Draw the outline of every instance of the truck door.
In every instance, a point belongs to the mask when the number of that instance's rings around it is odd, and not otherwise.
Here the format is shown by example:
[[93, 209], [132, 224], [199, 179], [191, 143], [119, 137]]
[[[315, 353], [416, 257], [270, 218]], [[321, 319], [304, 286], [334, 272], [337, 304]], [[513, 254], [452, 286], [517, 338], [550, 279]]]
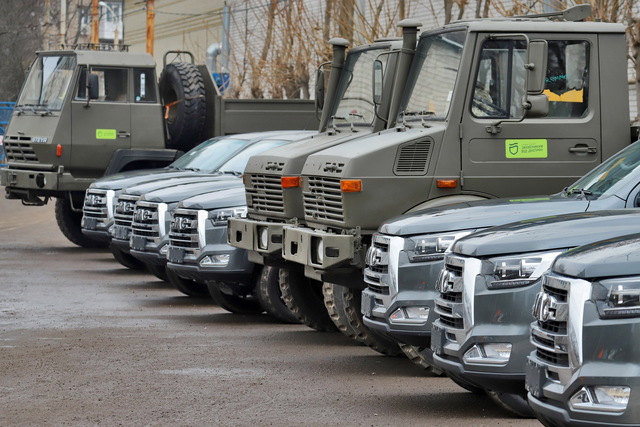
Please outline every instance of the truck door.
[[524, 38], [491, 38], [487, 35], [481, 35], [475, 54], [475, 74], [469, 82], [466, 113], [462, 115], [461, 132], [461, 146], [463, 190], [486, 193], [500, 197], [524, 194], [546, 194], [559, 191], [602, 161], [598, 81], [596, 37], [582, 34], [578, 36], [560, 35], [545, 36], [536, 34], [532, 39], [544, 38], [548, 40], [548, 61], [545, 88], [544, 92], [549, 98], [549, 114], [543, 118], [516, 120], [523, 115], [522, 100], [525, 90], [525, 78], [526, 44]]
[[[74, 171], [74, 175], [80, 177], [97, 177], [102, 175], [108, 164], [114, 151], [123, 148], [130, 148], [131, 142], [131, 121], [129, 85], [129, 69], [125, 68], [103, 67], [90, 67], [90, 73], [97, 77], [97, 98], [87, 100], [88, 95], [86, 73], [86, 68], [80, 74], [72, 103], [71, 132], [71, 166]], [[95, 76], [92, 80], [96, 82]]]

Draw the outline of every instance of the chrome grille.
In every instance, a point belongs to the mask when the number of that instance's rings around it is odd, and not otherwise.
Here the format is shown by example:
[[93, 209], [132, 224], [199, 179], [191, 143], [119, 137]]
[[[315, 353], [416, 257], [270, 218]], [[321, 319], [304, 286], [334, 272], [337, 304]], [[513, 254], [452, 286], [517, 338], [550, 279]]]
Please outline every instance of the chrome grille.
[[134, 236], [138, 236], [150, 239], [156, 239], [162, 237], [160, 234], [159, 219], [158, 204], [144, 201], [138, 201], [135, 208], [131, 226], [131, 234]]
[[8, 161], [25, 162], [39, 162], [29, 138], [23, 138], [29, 140], [29, 142], [21, 140], [15, 137], [4, 139], [4, 147]]
[[311, 176], [305, 177], [305, 185], [303, 191], [303, 199], [305, 216], [318, 220], [322, 220], [344, 222], [344, 215], [342, 195], [339, 178], [334, 178]]
[[251, 183], [251, 187], [245, 187], [245, 189], [250, 207], [257, 212], [281, 214], [284, 214], [284, 205], [283, 194], [280, 176], [257, 174], [247, 177]]
[[364, 279], [369, 289], [376, 294], [386, 295], [390, 294], [388, 283], [389, 268], [389, 238], [379, 234], [373, 234], [371, 246], [368, 250], [366, 257], [366, 267], [364, 271]]
[[537, 319], [532, 325], [531, 342], [535, 347], [535, 353], [538, 359], [558, 367], [569, 368], [569, 358], [567, 350], [567, 344], [569, 339], [567, 327], [568, 323], [568, 295], [570, 282], [550, 275], [544, 275], [543, 280], [542, 291], [537, 295], [533, 310], [533, 316]]
[[439, 317], [440, 322], [444, 326], [456, 329], [464, 329], [464, 319], [461, 314], [464, 312], [463, 307], [463, 285], [464, 259], [448, 256], [445, 260], [445, 265], [438, 280], [436, 287], [440, 294], [435, 301], [435, 310]]
[[83, 213], [85, 217], [95, 218], [99, 221], [106, 221], [108, 217], [107, 194], [107, 190], [88, 189], [85, 194], [83, 209]]
[[126, 195], [121, 195], [118, 199], [115, 207], [114, 214], [114, 221], [116, 226], [120, 226], [128, 228], [130, 231], [132, 223], [135, 206], [136, 202], [140, 199], [140, 196]]
[[193, 255], [198, 250], [204, 246], [205, 242], [201, 242], [198, 231], [198, 210], [177, 209], [174, 213], [170, 226], [169, 238], [171, 247], [182, 249], [188, 254]]

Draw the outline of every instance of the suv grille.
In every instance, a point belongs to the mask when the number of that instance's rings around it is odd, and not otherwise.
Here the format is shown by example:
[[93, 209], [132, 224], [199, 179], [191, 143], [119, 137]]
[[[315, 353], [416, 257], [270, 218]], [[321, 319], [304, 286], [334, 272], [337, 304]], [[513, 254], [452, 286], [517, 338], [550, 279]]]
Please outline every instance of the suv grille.
[[250, 188], [244, 187], [252, 209], [258, 212], [277, 214], [284, 214], [284, 205], [283, 194], [280, 176], [256, 174], [249, 176], [252, 187]]
[[174, 214], [170, 227], [169, 237], [170, 241], [170, 246], [177, 248], [184, 249], [187, 254], [193, 255], [198, 250], [204, 246], [206, 242], [200, 242], [198, 230], [198, 210], [177, 209]]
[[560, 279], [546, 274], [543, 279], [542, 291], [538, 295], [533, 310], [533, 314], [537, 321], [532, 324], [531, 342], [535, 347], [535, 354], [541, 360], [558, 367], [569, 367], [569, 359], [567, 350], [568, 334], [567, 328], [568, 320], [568, 299], [569, 281]]
[[131, 225], [131, 234], [134, 236], [138, 236], [146, 238], [148, 240], [152, 240], [160, 238], [159, 219], [158, 204], [142, 201], [137, 201]]
[[4, 147], [8, 161], [25, 162], [38, 162], [38, 159], [32, 146], [29, 138], [21, 138], [18, 141], [18, 137], [7, 137], [4, 141]]
[[114, 222], [116, 226], [120, 226], [126, 228], [130, 230], [132, 225], [136, 202], [140, 199], [140, 196], [128, 195], [121, 195], [118, 199], [114, 212]]
[[454, 314], [465, 312], [462, 308], [463, 302], [463, 294], [462, 296], [463, 283], [464, 259], [450, 256], [448, 256], [445, 262], [445, 266], [438, 282], [437, 288], [440, 293], [435, 302], [435, 310], [439, 317], [440, 322], [445, 326], [456, 329], [464, 329], [464, 318], [459, 314]]
[[304, 188], [303, 193], [303, 197], [305, 217], [321, 220], [344, 222], [344, 215], [342, 195], [339, 178], [318, 177], [314, 176], [307, 176], [305, 179], [307, 184]]
[[108, 218], [107, 195], [107, 190], [89, 189], [86, 191], [83, 208], [83, 213], [85, 217], [95, 218], [100, 222], [105, 222]]
[[388, 268], [389, 260], [389, 238], [379, 234], [373, 234], [371, 246], [367, 252], [366, 261], [366, 267], [364, 271], [364, 279], [369, 289], [376, 294], [386, 295], [390, 295], [389, 285], [388, 287], [389, 272]]

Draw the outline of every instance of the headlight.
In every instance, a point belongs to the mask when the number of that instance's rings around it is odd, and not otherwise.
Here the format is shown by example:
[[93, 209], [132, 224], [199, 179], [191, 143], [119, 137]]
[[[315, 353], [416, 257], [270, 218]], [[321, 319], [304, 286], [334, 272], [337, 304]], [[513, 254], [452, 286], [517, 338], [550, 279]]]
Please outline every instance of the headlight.
[[591, 297], [595, 300], [599, 313], [602, 318], [617, 318], [636, 317], [640, 316], [640, 277], [631, 277], [627, 278], [612, 279], [594, 283]]
[[502, 257], [489, 259], [490, 267], [492, 271], [488, 273], [493, 275], [494, 279], [487, 282], [488, 289], [501, 289], [527, 286], [535, 282], [550, 266], [557, 256], [564, 251], [555, 251], [553, 252], [525, 254], [516, 256]]
[[223, 226], [227, 225], [227, 219], [234, 217], [246, 217], [247, 213], [247, 206], [239, 206], [237, 207], [233, 207], [213, 210], [209, 211], [208, 217], [214, 226]]
[[417, 262], [436, 261], [444, 259], [444, 254], [454, 242], [458, 239], [474, 232], [476, 230], [465, 230], [461, 231], [439, 234], [433, 234], [410, 237], [405, 239], [405, 244], [404, 248], [407, 253], [410, 262]]

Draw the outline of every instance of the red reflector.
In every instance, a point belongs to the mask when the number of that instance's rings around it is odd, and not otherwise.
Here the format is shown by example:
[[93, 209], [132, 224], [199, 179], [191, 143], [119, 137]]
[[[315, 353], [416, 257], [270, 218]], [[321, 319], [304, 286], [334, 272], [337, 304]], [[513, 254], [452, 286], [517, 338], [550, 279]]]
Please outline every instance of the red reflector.
[[341, 180], [340, 183], [340, 187], [342, 192], [358, 192], [362, 191], [362, 184], [361, 180]]
[[62, 154], [62, 145], [60, 144], [59, 143], [56, 147], [56, 156], [60, 157]]
[[457, 182], [459, 182], [455, 179], [450, 180], [438, 179], [436, 182], [437, 188], [456, 188], [457, 186]]
[[294, 177], [281, 177], [281, 184], [282, 188], [289, 188], [300, 187], [300, 179], [299, 175]]

